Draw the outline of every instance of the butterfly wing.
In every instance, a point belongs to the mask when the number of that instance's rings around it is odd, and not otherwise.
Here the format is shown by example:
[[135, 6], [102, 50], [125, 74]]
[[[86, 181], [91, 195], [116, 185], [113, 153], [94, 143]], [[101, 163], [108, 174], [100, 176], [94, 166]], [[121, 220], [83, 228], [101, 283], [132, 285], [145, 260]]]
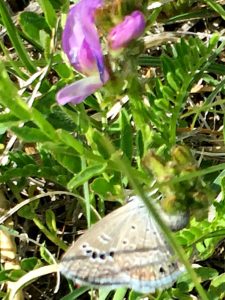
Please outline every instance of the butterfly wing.
[[83, 285], [90, 285], [95, 287], [108, 286], [112, 288], [117, 288], [123, 286], [145, 293], [153, 292], [157, 289], [162, 289], [171, 286], [181, 272], [182, 268], [174, 256], [174, 252], [169, 246], [153, 218], [150, 216], [148, 211], [140, 200], [137, 198], [111, 213], [95, 224], [80, 237], [67, 251], [63, 257], [60, 266], [61, 272], [76, 283]]

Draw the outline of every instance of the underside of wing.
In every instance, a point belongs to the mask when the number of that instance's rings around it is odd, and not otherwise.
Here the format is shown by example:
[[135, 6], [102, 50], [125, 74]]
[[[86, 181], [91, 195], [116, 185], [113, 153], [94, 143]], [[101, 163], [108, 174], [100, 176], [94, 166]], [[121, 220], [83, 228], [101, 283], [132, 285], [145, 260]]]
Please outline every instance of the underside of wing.
[[162, 289], [172, 285], [182, 270], [182, 268], [174, 257], [174, 253], [168, 245], [157, 225], [144, 206], [141, 202], [132, 202], [116, 210], [97, 223], [74, 243], [65, 254], [60, 264], [61, 272], [67, 277], [71, 279], [77, 284], [94, 286], [95, 287], [107, 286], [113, 288], [124, 286], [144, 293], [153, 292], [157, 289]]

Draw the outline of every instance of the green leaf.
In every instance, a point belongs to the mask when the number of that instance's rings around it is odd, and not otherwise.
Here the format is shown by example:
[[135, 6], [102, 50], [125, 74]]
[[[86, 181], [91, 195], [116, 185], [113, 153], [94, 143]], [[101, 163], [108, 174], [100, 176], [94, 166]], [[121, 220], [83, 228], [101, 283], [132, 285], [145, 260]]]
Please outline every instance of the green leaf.
[[[218, 276], [218, 273], [216, 269], [205, 267], [201, 267], [199, 268], [195, 268], [195, 272], [196, 272], [200, 281], [200, 282], [204, 282], [208, 280], [210, 280]], [[194, 285], [188, 273], [186, 273], [182, 275], [178, 278], [177, 285], [178, 289], [184, 293], [187, 293], [191, 291], [194, 287]]]
[[10, 109], [11, 113], [18, 117], [20, 121], [21, 120], [26, 121], [24, 120], [29, 120], [31, 117], [30, 111], [28, 107], [19, 97], [17, 93], [17, 90], [15, 86], [10, 80], [6, 71], [3, 64], [1, 62], [0, 64], [0, 103], [6, 107]]
[[225, 295], [225, 273], [220, 274], [220, 275], [213, 279], [210, 285], [209, 290], [210, 300], [212, 299], [212, 300], [216, 299], [214, 300], [224, 299]]
[[127, 292], [127, 288], [118, 288], [115, 293], [113, 297], [113, 300], [123, 300]]
[[198, 274], [199, 278], [202, 282], [210, 279], [211, 280], [216, 277], [218, 276], [218, 271], [215, 269], [208, 267], [201, 267], [196, 269], [196, 273]]
[[40, 252], [41, 258], [49, 264], [52, 264], [53, 262], [53, 260], [51, 256], [50, 255], [49, 251], [47, 251], [47, 250], [44, 243], [43, 243], [40, 248]]
[[179, 86], [177, 82], [176, 82], [174, 78], [174, 74], [173, 74], [170, 72], [168, 72], [166, 77], [169, 84], [172, 89], [173, 87], [173, 89], [175, 92], [179, 90]]
[[90, 289], [91, 288], [85, 287], [80, 287], [82, 288], [77, 288], [69, 294], [60, 299], [61, 300], [71, 300], [80, 299], [78, 298]]
[[27, 127], [28, 126], [23, 126], [25, 127], [12, 127], [11, 130], [20, 138], [24, 141], [27, 142], [31, 143], [36, 142], [44, 142], [49, 141], [49, 139], [40, 129]]
[[132, 154], [133, 150], [132, 145], [133, 140], [132, 137], [132, 130], [130, 122], [130, 117], [125, 109], [122, 109], [121, 114], [120, 124], [121, 132], [120, 147], [122, 150], [124, 155], [130, 160], [132, 159]]
[[183, 230], [181, 234], [181, 237], [185, 238], [188, 244], [189, 241], [189, 243], [193, 241], [195, 238], [195, 236], [191, 230]]
[[56, 218], [54, 212], [50, 209], [48, 209], [45, 214], [46, 220], [46, 224], [48, 228], [51, 232], [56, 234], [57, 230], [56, 223]]
[[40, 39], [42, 46], [43, 44], [44, 51], [44, 55], [47, 61], [51, 61], [50, 60], [52, 56], [51, 49], [51, 39], [50, 35], [43, 30], [41, 30], [40, 33]]
[[6, 182], [14, 179], [23, 177], [26, 178], [30, 176], [37, 176], [39, 175], [38, 170], [39, 170], [38, 166], [30, 164], [31, 165], [25, 165], [24, 167], [20, 168], [15, 168], [13, 169], [11, 168], [5, 171], [0, 177], [0, 182]]
[[[70, 172], [74, 174], [80, 172], [81, 168], [81, 160], [80, 156], [76, 156], [76, 153], [75, 153], [71, 155], [68, 153], [62, 153], [58, 152], [56, 148], [55, 148], [52, 153], [55, 159], [65, 168]], [[61, 152], [63, 148], [61, 147], [58, 148]]]
[[108, 194], [113, 192], [113, 189], [112, 184], [111, 184], [106, 180], [105, 179], [100, 177], [100, 178], [93, 179], [95, 180], [91, 183], [91, 189], [96, 193], [102, 196], [102, 197], [106, 197]]
[[141, 300], [142, 296], [142, 294], [134, 291], [132, 289], [131, 292], [129, 294], [129, 300]]
[[26, 258], [21, 260], [21, 268], [25, 271], [30, 271], [34, 269], [37, 266], [38, 262], [38, 258], [34, 257], [29, 257], [31, 258]]
[[20, 269], [21, 270], [17, 269], [19, 270], [5, 270], [0, 272], [0, 282], [3, 281], [12, 281], [16, 282], [18, 279], [24, 275], [25, 275], [25, 271], [24, 271]]
[[63, 11], [64, 6], [68, 7], [69, 9], [69, 0], [49, 0], [54, 8], [54, 9]]
[[87, 167], [87, 168], [83, 170], [78, 174], [72, 178], [69, 182], [67, 186], [69, 190], [76, 188], [86, 182], [90, 179], [100, 174], [106, 169], [107, 165], [108, 164], [95, 164], [97, 165]]
[[84, 148], [81, 142], [79, 141], [66, 131], [64, 130], [58, 130], [58, 135], [62, 142], [71, 147], [78, 152], [78, 153], [83, 154]]
[[215, 3], [217, 2], [213, 0], [204, 0], [204, 2], [205, 2], [214, 10], [225, 20], [225, 12], [223, 6], [222, 7], [219, 3]]
[[111, 289], [107, 288], [103, 288], [105, 287], [99, 289], [99, 296], [98, 300], [104, 300], [108, 299], [109, 294], [112, 292]]
[[10, 271], [11, 270], [6, 270], [2, 269], [0, 272], [0, 282], [2, 283], [6, 281], [8, 281], [9, 277], [8, 279], [8, 274]]
[[99, 152], [104, 159], [109, 159], [111, 155], [108, 150], [104, 142], [102, 135], [96, 130], [94, 130], [92, 134], [92, 138], [95, 143], [96, 146]]
[[32, 119], [35, 124], [40, 128], [42, 132], [48, 136], [50, 140], [57, 141], [58, 139], [58, 137], [54, 128], [44, 117], [39, 111], [34, 108], [32, 108]]
[[18, 214], [19, 216], [29, 220], [31, 220], [36, 216], [36, 212], [35, 211], [39, 203], [39, 200], [37, 200], [25, 206], [23, 206], [20, 210], [19, 208]]
[[159, 103], [157, 103], [157, 106], [162, 109], [166, 111], [170, 110], [169, 109], [169, 100], [173, 100], [175, 98], [175, 94], [174, 90], [172, 90], [170, 86], [162, 86], [161, 90], [163, 95], [164, 99], [159, 99]]
[[33, 159], [31, 155], [28, 155], [21, 151], [15, 151], [17, 152], [13, 152], [9, 153], [10, 161], [15, 162], [15, 163], [18, 169], [20, 167], [22, 168], [27, 165], [34, 165], [36, 166], [35, 160]]
[[43, 48], [44, 49], [45, 44], [43, 43], [42, 34], [41, 32], [44, 31], [49, 37], [50, 32], [49, 28], [46, 22], [44, 17], [33, 12], [22, 12], [19, 16], [19, 22], [23, 31], [30, 39], [36, 43], [38, 43], [39, 47]]
[[142, 132], [139, 130], [138, 129], [136, 136], [136, 140], [137, 156], [140, 158], [142, 158], [144, 153], [144, 144]]
[[55, 28], [57, 19], [57, 16], [55, 11], [50, 1], [48, 0], [38, 0], [38, 2], [40, 5], [44, 13], [46, 20], [48, 24], [51, 29]]
[[0, 116], [0, 129], [9, 128], [12, 126], [18, 125], [18, 124], [20, 121], [14, 114], [10, 113], [1, 113]]
[[[193, 300], [193, 297], [191, 295], [185, 294], [183, 290], [176, 288], [177, 289], [173, 289], [172, 292], [173, 297], [172, 299], [176, 299], [189, 300]], [[168, 300], [170, 300], [171, 298], [170, 296]], [[164, 298], [162, 299], [164, 300]]]
[[61, 62], [53, 65], [53, 68], [57, 73], [60, 77], [60, 78], [65, 79], [71, 77], [73, 73], [72, 74], [72, 69], [62, 61], [62, 59], [60, 56]]
[[[46, 111], [46, 112], [48, 115], [48, 121], [57, 129], [62, 129], [67, 131], [68, 132], [74, 132], [77, 128], [78, 127], [77, 124], [78, 117], [76, 113], [65, 107], [62, 107], [55, 104], [56, 105], [51, 105], [51, 111]], [[55, 93], [54, 95], [53, 93], [52, 98], [54, 98], [53, 103], [55, 102]], [[39, 110], [43, 108], [41, 106]], [[75, 116], [75, 121], [74, 118], [74, 114]]]

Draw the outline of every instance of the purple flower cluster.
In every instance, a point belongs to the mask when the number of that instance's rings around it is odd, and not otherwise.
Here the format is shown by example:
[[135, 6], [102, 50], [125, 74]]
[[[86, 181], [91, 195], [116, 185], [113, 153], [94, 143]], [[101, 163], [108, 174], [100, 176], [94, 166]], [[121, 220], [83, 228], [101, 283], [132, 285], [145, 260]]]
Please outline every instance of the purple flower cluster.
[[[107, 82], [109, 78], [108, 72], [104, 64], [104, 59], [97, 29], [95, 23], [95, 11], [103, 6], [103, 0], [80, 0], [80, 2], [73, 6], [69, 12], [66, 22], [62, 37], [62, 47], [68, 58], [72, 66], [78, 71], [86, 76], [86, 77], [67, 86], [60, 90], [57, 94], [57, 102], [62, 105], [69, 103], [77, 104], [83, 101], [87, 97], [93, 93]], [[127, 45], [131, 40], [136, 38], [141, 35], [145, 27], [145, 20], [143, 14], [139, 11], [135, 11], [130, 15], [125, 17], [124, 21], [119, 24], [110, 31], [108, 38], [109, 46], [113, 49], [118, 49]]]

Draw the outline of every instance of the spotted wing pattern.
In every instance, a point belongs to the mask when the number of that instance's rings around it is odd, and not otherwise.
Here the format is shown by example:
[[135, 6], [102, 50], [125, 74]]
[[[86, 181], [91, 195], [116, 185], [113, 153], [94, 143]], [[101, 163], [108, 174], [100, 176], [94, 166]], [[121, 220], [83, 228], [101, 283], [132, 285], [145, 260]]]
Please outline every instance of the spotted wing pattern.
[[157, 289], [163, 289], [171, 286], [184, 269], [177, 260], [172, 249], [168, 244], [156, 223], [149, 213], [140, 199], [137, 198], [111, 213], [105, 217], [84, 233], [68, 250], [63, 257], [60, 266], [61, 271], [66, 277], [71, 279], [76, 283], [80, 285], [89, 285], [95, 287], [107, 286], [113, 289], [124, 286], [139, 292], [146, 293], [154, 292]]

